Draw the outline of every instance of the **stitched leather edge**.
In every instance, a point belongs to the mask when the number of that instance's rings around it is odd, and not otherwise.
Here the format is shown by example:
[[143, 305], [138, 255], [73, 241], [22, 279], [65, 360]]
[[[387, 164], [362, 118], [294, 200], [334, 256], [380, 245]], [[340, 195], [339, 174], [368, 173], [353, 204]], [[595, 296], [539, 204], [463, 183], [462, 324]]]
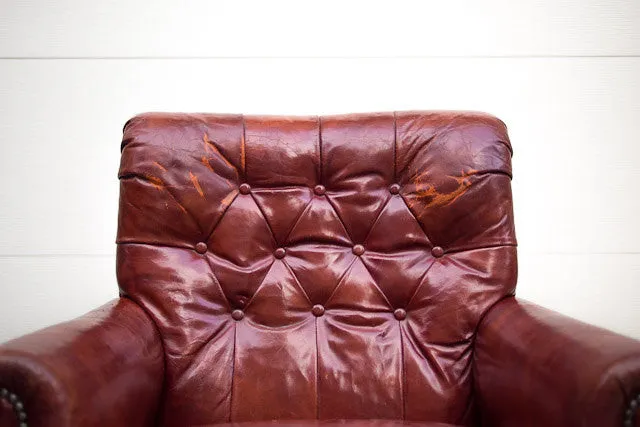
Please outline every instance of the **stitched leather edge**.
[[624, 427], [633, 427], [634, 423], [634, 418], [640, 406], [640, 393], [634, 398], [636, 399], [631, 399], [625, 413]]
[[28, 427], [26, 422], [27, 416], [26, 411], [24, 405], [19, 397], [14, 393], [9, 392], [6, 388], [0, 388], [0, 398], [7, 401], [12, 407], [14, 411], [20, 427]]

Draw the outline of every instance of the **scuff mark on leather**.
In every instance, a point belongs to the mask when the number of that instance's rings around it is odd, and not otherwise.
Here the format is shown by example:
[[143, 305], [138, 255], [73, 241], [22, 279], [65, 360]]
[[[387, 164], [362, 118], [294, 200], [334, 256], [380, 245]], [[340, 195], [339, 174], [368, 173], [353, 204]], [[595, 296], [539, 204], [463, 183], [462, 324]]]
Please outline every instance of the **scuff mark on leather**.
[[164, 172], [167, 172], [167, 169], [161, 165], [161, 164], [156, 161], [155, 161], [152, 163]]
[[213, 168], [209, 162], [210, 159], [205, 156], [202, 156], [201, 160], [202, 164], [210, 170], [210, 171], [215, 173], [214, 169]]
[[[220, 151], [215, 144], [211, 141], [206, 133], [203, 134], [204, 148], [206, 153], [212, 152], [218, 156], [227, 166], [231, 168], [236, 169], [233, 165]], [[207, 162], [213, 159], [212, 157], [206, 158]]]
[[228, 206], [234, 199], [237, 193], [237, 192], [234, 191], [230, 193], [221, 201], [221, 205], [224, 207]]
[[435, 207], [439, 207], [446, 206], [452, 203], [465, 193], [472, 184], [469, 177], [477, 173], [475, 169], [471, 169], [465, 173], [464, 169], [459, 176], [446, 175], [447, 177], [456, 181], [458, 185], [453, 191], [446, 193], [441, 193], [431, 184], [423, 182], [423, 178], [427, 175], [428, 172], [423, 172], [415, 176], [412, 180], [416, 188], [415, 194], [417, 199], [429, 199], [424, 208]]
[[190, 171], [189, 170], [190, 179], [195, 189], [196, 189], [200, 196], [206, 199], [205, 195], [200, 184], [196, 175], [195, 175]]

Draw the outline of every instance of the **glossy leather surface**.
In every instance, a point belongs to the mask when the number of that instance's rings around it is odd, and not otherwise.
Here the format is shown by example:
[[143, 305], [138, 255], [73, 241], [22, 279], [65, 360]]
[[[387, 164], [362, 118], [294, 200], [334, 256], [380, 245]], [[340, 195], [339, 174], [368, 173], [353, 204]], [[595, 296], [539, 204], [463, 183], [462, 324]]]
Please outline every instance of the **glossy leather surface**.
[[[511, 195], [511, 148], [504, 123], [486, 114], [455, 112], [407, 112], [323, 117], [267, 117], [227, 115], [150, 113], [134, 117], [125, 125], [122, 150], [117, 269], [121, 298], [87, 315], [0, 345], [0, 386], [20, 395], [31, 427], [157, 426], [162, 427], [247, 426], [331, 427], [470, 426], [488, 427], [555, 426], [605, 427], [640, 424], [632, 405], [640, 405], [640, 343], [514, 299], [517, 270]], [[0, 399], [0, 427], [16, 426], [13, 408]]]
[[[148, 316], [134, 303], [126, 299], [115, 300], [75, 320], [57, 325], [8, 342], [0, 346], [0, 388], [6, 388], [16, 394], [23, 403], [28, 416], [27, 420], [29, 427], [124, 426], [153, 426], [162, 389], [164, 363], [161, 345], [157, 331]], [[11, 426], [15, 416], [6, 415], [6, 410], [1, 408], [3, 427]]]
[[219, 422], [279, 419], [379, 418], [471, 423], [474, 411], [471, 349], [477, 322], [496, 301], [513, 292], [516, 280], [516, 256], [510, 187], [511, 149], [503, 122], [481, 113], [432, 112], [311, 117], [251, 117], [198, 114], [146, 114], [134, 118], [125, 126], [120, 174], [121, 196], [118, 242], [118, 276], [121, 291], [151, 314], [160, 331], [167, 360], [161, 426], [182, 426]]
[[[640, 394], [640, 342], [566, 317], [533, 304], [509, 298], [496, 305], [482, 322], [476, 338], [475, 359], [475, 374], [476, 388], [483, 411], [484, 425], [497, 427], [516, 426], [528, 427], [541, 426], [551, 427], [572, 426], [590, 427], [623, 426], [624, 414], [631, 400]], [[636, 416], [634, 426], [640, 425], [640, 421]]]

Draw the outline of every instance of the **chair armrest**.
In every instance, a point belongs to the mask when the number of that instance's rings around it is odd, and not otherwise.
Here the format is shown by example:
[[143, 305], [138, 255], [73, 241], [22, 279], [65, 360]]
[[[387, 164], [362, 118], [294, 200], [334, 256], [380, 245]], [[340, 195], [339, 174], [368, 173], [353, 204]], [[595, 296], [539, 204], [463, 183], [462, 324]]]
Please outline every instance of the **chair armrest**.
[[[8, 420], [13, 415], [26, 418], [25, 422], [29, 427], [36, 426], [78, 427], [87, 426], [149, 426], [154, 423], [163, 383], [164, 371], [164, 359], [161, 341], [154, 323], [140, 307], [130, 300], [122, 298], [113, 301], [77, 319], [47, 328], [0, 345], [0, 393], [5, 395], [0, 401], [0, 420]], [[7, 414], [8, 403], [16, 414]]]
[[639, 425], [635, 407], [640, 403], [640, 342], [578, 321], [530, 303], [522, 302], [510, 297], [496, 304], [483, 319], [477, 333], [474, 351], [475, 384], [483, 425], [499, 427], [511, 426], [580, 427], [631, 426]]

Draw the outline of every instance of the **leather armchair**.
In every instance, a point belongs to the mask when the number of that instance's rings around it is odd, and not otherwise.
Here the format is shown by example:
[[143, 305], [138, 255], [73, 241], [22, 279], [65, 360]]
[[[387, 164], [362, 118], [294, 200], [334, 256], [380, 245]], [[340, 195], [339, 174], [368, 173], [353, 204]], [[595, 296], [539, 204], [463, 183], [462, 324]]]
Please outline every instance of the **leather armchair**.
[[319, 117], [270, 117], [229, 115], [148, 113], [134, 117], [125, 125], [119, 176], [121, 184], [116, 268], [121, 297], [78, 319], [18, 338], [0, 346], [0, 426], [143, 426], [188, 427], [245, 422], [251, 427], [279, 424], [298, 427], [346, 425], [354, 427], [439, 426], [640, 426], [640, 342], [515, 299], [517, 263], [510, 180], [512, 150], [504, 123], [490, 115], [467, 112], [406, 112]]

